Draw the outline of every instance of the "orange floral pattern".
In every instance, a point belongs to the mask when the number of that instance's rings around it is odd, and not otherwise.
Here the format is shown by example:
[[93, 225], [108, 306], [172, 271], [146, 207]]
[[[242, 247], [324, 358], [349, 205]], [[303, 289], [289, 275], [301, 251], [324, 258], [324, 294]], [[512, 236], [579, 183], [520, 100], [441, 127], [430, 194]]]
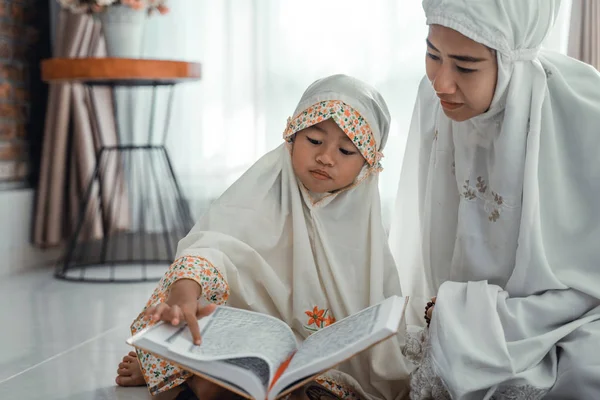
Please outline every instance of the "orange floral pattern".
[[336, 321], [334, 317], [330, 314], [325, 320], [325, 327], [329, 326], [335, 323]]
[[304, 325], [304, 328], [312, 332], [315, 332], [336, 322], [336, 320], [328, 309], [320, 309], [316, 306], [311, 310], [305, 311], [305, 313], [308, 317], [307, 325]]
[[327, 100], [315, 104], [304, 111], [292, 119], [288, 119], [288, 123], [283, 137], [290, 143], [294, 134], [302, 130], [319, 123], [328, 119], [333, 119], [336, 123], [352, 141], [357, 148], [371, 167], [381, 170], [380, 160], [384, 155], [377, 150], [377, 146], [374, 135], [369, 125], [362, 115], [344, 102], [337, 100]]
[[[221, 305], [226, 304], [229, 294], [229, 286], [219, 271], [208, 260], [198, 257], [181, 257], [173, 263], [161, 280], [143, 310], [130, 327], [133, 334], [155, 323], [143, 315], [146, 309], [167, 300], [168, 292], [171, 285], [179, 279], [190, 279], [195, 281], [202, 287], [202, 295], [210, 302]], [[151, 354], [138, 349], [137, 354], [150, 393], [154, 395], [180, 385], [191, 376], [191, 374]]]

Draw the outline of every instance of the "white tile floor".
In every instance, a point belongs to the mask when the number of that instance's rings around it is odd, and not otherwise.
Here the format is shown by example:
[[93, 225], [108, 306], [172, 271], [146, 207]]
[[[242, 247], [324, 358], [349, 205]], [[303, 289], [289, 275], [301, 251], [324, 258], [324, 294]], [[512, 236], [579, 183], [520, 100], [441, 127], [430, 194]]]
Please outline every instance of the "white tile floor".
[[83, 399], [151, 399], [145, 388], [118, 388], [114, 382], [117, 366], [121, 359], [131, 348], [125, 343], [129, 333], [128, 327], [151, 293], [157, 283], [125, 284], [98, 284], [65, 282], [54, 279], [50, 269], [33, 271], [3, 278], [0, 284], [0, 399], [7, 400], [43, 399], [47, 400], [60, 399], [78, 400]]

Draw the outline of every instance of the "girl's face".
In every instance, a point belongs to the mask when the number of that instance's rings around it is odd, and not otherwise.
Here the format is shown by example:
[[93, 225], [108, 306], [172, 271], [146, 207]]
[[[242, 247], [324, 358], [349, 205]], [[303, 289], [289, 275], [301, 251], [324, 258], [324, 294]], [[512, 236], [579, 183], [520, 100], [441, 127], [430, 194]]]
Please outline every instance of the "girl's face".
[[426, 73], [439, 99], [443, 110], [447, 117], [458, 122], [467, 120], [486, 112], [489, 108], [495, 92], [498, 70], [495, 52], [482, 44], [472, 40], [452, 29], [438, 25], [431, 25], [429, 31], [427, 42]]
[[309, 191], [316, 193], [322, 193], [333, 192], [351, 185], [355, 180], [366, 161], [351, 140], [331, 118], [296, 133], [293, 143], [292, 156], [292, 163], [295, 174]]

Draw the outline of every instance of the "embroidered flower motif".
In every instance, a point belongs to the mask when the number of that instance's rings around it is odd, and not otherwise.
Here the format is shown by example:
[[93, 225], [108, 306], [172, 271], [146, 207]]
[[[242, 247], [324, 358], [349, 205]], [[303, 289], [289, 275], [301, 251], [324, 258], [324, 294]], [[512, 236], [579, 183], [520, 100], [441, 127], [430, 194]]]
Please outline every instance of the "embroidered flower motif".
[[313, 105], [302, 112], [294, 118], [288, 118], [287, 126], [284, 132], [283, 136], [286, 141], [291, 142], [295, 133], [314, 125], [327, 119], [333, 119], [336, 123], [352, 141], [370, 166], [376, 169], [382, 169], [379, 162], [382, 157], [381, 153], [377, 151], [377, 147], [374, 135], [370, 127], [367, 122], [360, 113], [342, 101], [336, 100], [326, 100]]
[[463, 186], [464, 191], [461, 196], [468, 200], [474, 200], [479, 198], [485, 202], [484, 209], [488, 214], [489, 212], [488, 218], [490, 222], [497, 222], [500, 218], [502, 209], [504, 205], [504, 200], [502, 196], [493, 191], [487, 194], [486, 195], [488, 187], [484, 179], [480, 175], [477, 179], [476, 187], [474, 189], [470, 184], [470, 180], [465, 180], [465, 184]]
[[477, 182], [476, 186], [479, 192], [481, 193], [485, 193], [487, 189], [487, 187], [484, 180], [483, 180], [481, 176], [477, 177]]
[[326, 327], [331, 325], [335, 323], [336, 321], [336, 319], [330, 314], [325, 320], [325, 325]]
[[466, 184], [462, 186], [466, 190], [463, 192], [463, 196], [467, 199], [469, 200], [473, 200], [477, 197], [475, 192], [470, 186], [470, 180], [466, 180], [465, 183]]
[[314, 325], [312, 324], [319, 326], [323, 323], [325, 310], [319, 310], [317, 306], [316, 305], [312, 311], [308, 311], [304, 312], [309, 316], [308, 325]]
[[495, 222], [500, 218], [500, 214], [498, 209], [494, 209], [488, 218], [491, 222]]
[[305, 311], [305, 314], [309, 317], [306, 325], [304, 325], [304, 328], [312, 332], [315, 332], [325, 327], [335, 323], [335, 319], [328, 309], [320, 309], [316, 306], [311, 310]]
[[492, 192], [493, 198], [494, 196], [494, 200], [499, 206], [503, 205], [503, 197], [498, 194], [494, 192]]
[[496, 204], [498, 207], [496, 207], [494, 209], [490, 214], [488, 218], [492, 222], [496, 222], [500, 217], [500, 211], [499, 207], [501, 207], [504, 203], [503, 197], [497, 193], [496, 193], [492, 191], [492, 196], [493, 200]]
[[454, 160], [451, 165], [452, 176], [453, 174], [455, 177], [456, 173], [456, 165]]

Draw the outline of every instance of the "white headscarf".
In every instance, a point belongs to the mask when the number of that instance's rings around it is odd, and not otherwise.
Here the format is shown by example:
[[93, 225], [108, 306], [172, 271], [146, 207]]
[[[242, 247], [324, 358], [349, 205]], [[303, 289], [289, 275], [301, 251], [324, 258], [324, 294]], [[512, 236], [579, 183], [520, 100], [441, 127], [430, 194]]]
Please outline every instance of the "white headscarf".
[[557, 342], [582, 325], [599, 318], [600, 290], [600, 215], [598, 208], [600, 193], [600, 75], [591, 67], [561, 55], [541, 51], [539, 47], [553, 25], [560, 3], [555, 0], [424, 0], [427, 23], [445, 26], [497, 51], [498, 77], [496, 92], [489, 111], [465, 122], [454, 122], [444, 115], [430, 82], [425, 78], [420, 86], [409, 135], [390, 242], [399, 269], [403, 293], [421, 302], [412, 306], [419, 312], [408, 323], [422, 323], [424, 303], [429, 297], [438, 295], [429, 336], [433, 367], [454, 399], [475, 398], [521, 385], [547, 390], [556, 380]]
[[[398, 274], [389, 249], [381, 219], [378, 185], [378, 160], [389, 131], [390, 116], [383, 98], [376, 90], [362, 82], [348, 76], [336, 75], [315, 82], [305, 92], [283, 136], [289, 140], [298, 131], [330, 117], [349, 135], [368, 161], [354, 184], [349, 188], [322, 196], [311, 195], [297, 179], [292, 168], [289, 143], [282, 145], [264, 156], [233, 184], [179, 244], [177, 257], [198, 256], [209, 260], [223, 275], [230, 288], [228, 305], [269, 314], [285, 321], [303, 340], [317, 327], [307, 314], [316, 308], [327, 311], [321, 316], [341, 319], [400, 292]], [[339, 370], [350, 374], [372, 398], [393, 399], [406, 393], [408, 373], [401, 355], [399, 340], [394, 338], [340, 366]]]

